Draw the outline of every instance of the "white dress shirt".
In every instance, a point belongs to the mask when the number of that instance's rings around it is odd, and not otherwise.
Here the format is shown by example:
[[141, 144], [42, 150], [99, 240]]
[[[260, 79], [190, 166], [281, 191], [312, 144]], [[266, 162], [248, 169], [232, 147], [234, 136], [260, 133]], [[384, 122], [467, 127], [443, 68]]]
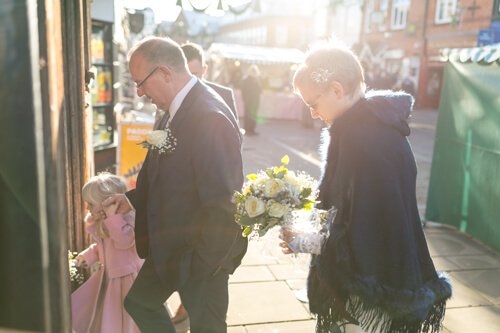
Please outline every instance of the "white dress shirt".
[[179, 109], [185, 98], [190, 91], [197, 82], [199, 80], [194, 76], [192, 76], [192, 77], [186, 84], [177, 94], [172, 101], [169, 108], [170, 117], [167, 123], [167, 127], [169, 126], [176, 113]]

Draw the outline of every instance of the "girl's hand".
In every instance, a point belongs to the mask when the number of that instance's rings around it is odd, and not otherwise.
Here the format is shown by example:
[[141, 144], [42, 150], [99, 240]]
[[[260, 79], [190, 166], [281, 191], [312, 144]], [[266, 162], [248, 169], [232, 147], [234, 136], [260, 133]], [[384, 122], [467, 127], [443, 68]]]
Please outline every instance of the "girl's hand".
[[116, 194], [109, 197], [101, 203], [105, 210], [107, 208], [106, 207], [113, 204], [117, 204], [117, 208], [115, 209], [115, 213], [122, 214], [122, 215], [126, 214], [132, 210], [133, 210], [133, 208], [130, 202], [126, 196], [125, 194]]
[[87, 268], [88, 266], [86, 261], [84, 257], [80, 255], [79, 254], [76, 258], [77, 262], [77, 267]]
[[104, 207], [104, 212], [106, 217], [109, 217], [116, 214], [118, 207], [118, 202], [114, 202]]

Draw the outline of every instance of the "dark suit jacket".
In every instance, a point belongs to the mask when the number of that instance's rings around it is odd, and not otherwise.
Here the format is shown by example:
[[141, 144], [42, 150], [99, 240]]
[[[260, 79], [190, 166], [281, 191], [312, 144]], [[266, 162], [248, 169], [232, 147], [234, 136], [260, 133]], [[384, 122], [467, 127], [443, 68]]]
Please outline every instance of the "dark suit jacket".
[[214, 92], [201, 82], [197, 82], [188, 94], [171, 122], [170, 127], [177, 140], [175, 151], [170, 154], [159, 154], [155, 151], [149, 151], [138, 176], [136, 189], [126, 193], [136, 210], [136, 245], [139, 256], [143, 258], [150, 256], [160, 277], [176, 286], [181, 286], [189, 276], [194, 276], [213, 274], [221, 269], [231, 273], [239, 265], [246, 250], [247, 242], [241, 235], [241, 229], [234, 221], [235, 206], [231, 200], [235, 191], [241, 189], [243, 178], [241, 150], [241, 139], [236, 121], [228, 107]]
[[227, 87], [211, 82], [207, 81], [203, 81], [204, 83], [214, 90], [215, 90], [216, 93], [220, 95], [226, 104], [228, 105], [232, 112], [236, 120], [238, 120], [238, 116], [236, 108], [234, 96], [233, 91], [231, 88]]

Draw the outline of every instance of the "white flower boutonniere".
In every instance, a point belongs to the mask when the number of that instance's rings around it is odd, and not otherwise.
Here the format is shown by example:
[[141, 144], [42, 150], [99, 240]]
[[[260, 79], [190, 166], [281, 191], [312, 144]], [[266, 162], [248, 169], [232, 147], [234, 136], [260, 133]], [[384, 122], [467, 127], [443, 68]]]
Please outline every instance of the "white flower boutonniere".
[[161, 154], [165, 153], [169, 154], [174, 152], [177, 142], [177, 141], [169, 127], [165, 129], [163, 130], [154, 130], [148, 134], [145, 141], [139, 143], [142, 147], [147, 149], [156, 150]]

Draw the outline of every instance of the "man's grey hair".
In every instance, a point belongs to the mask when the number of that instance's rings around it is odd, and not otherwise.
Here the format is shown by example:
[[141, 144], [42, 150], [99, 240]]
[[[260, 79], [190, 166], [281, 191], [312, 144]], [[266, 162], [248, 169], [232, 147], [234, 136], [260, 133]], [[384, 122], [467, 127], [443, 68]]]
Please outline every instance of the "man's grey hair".
[[167, 66], [176, 72], [186, 72], [188, 71], [186, 59], [180, 46], [176, 42], [169, 38], [151, 37], [146, 37], [132, 47], [128, 54], [128, 61], [135, 55], [139, 55], [145, 59], [151, 66], [160, 65], [165, 65]]

